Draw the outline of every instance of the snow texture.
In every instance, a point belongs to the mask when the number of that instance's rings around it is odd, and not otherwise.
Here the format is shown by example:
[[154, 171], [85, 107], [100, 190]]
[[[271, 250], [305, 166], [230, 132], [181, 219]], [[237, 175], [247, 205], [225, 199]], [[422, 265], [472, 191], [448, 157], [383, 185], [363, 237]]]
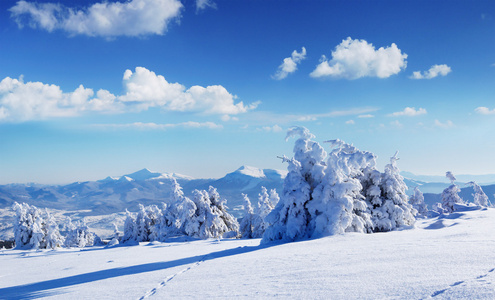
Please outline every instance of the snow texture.
[[265, 299], [269, 298], [298, 299], [495, 299], [495, 253], [492, 248], [495, 243], [495, 209], [458, 205], [454, 214], [418, 220], [414, 229], [367, 235], [355, 234], [337, 235], [294, 243], [260, 245], [260, 239], [177, 241], [165, 243], [153, 242], [132, 246], [120, 245], [106, 249], [102, 247], [61, 249], [56, 251], [48, 250], [0, 250], [0, 263], [3, 271], [0, 283], [0, 299], [29, 299], [38, 298], [61, 299], [142, 299], [150, 298], [163, 299]]

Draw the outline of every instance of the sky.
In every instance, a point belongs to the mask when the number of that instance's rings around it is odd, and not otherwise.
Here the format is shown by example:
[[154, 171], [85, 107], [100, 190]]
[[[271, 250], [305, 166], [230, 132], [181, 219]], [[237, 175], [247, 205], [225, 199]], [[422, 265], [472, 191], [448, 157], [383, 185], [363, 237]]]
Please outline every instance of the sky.
[[173, 172], [200, 178], [218, 178], [245, 164], [260, 168], [286, 169], [277, 156], [292, 155], [293, 140], [285, 141], [286, 130], [294, 125], [309, 128], [319, 142], [338, 138], [377, 155], [380, 169], [398, 149], [400, 169], [418, 174], [439, 175], [451, 170], [454, 174], [495, 174], [495, 1], [374, 1], [214, 0], [48, 1], [0, 1], [0, 184], [33, 182], [56, 184], [99, 179], [131, 173], [143, 168], [164, 172]]

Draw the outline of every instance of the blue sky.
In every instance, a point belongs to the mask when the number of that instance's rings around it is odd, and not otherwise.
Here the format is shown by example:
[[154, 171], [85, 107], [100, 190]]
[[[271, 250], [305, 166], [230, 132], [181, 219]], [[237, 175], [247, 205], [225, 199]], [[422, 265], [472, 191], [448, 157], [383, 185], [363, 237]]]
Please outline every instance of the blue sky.
[[0, 177], [0, 183], [26, 182], [57, 183], [98, 179], [130, 173], [145, 167], [156, 171], [180, 173], [196, 177], [220, 177], [244, 164], [262, 168], [285, 168], [276, 155], [291, 155], [293, 142], [284, 142], [286, 128], [297, 125], [307, 127], [321, 141], [338, 138], [377, 154], [380, 169], [396, 151], [400, 150], [399, 168], [419, 174], [444, 174], [448, 169], [458, 174], [495, 174], [495, 3], [491, 1], [306, 1], [234, 0], [224, 1], [134, 0], [125, 2], [75, 1], [4, 1], [0, 2]]

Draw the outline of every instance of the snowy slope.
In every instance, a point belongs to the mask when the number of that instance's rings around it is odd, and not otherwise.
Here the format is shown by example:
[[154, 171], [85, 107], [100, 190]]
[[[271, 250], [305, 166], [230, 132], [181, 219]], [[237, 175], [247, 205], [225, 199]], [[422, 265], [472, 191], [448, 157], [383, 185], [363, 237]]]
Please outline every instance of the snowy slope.
[[347, 234], [294, 243], [259, 246], [259, 240], [215, 240], [142, 244], [138, 246], [123, 246], [107, 249], [95, 247], [82, 250], [34, 251], [0, 250], [0, 264], [3, 268], [0, 283], [0, 299], [12, 299], [45, 297], [49, 299], [123, 299], [168, 299], [251, 298], [262, 299], [276, 297], [296, 299], [453, 299], [495, 299], [495, 209], [478, 210], [471, 207], [460, 207], [462, 211], [442, 217], [418, 221], [415, 229], [375, 234]]

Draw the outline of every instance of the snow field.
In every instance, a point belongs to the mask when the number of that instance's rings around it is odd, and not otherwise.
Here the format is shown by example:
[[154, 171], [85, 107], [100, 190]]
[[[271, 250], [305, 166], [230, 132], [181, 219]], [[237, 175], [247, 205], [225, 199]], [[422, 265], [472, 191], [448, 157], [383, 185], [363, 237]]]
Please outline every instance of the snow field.
[[187, 242], [154, 243], [142, 243], [138, 246], [120, 246], [112, 248], [95, 247], [82, 250], [70, 249], [36, 251], [0, 250], [0, 264], [4, 271], [0, 279], [0, 299], [12, 299], [45, 297], [49, 299], [79, 299], [98, 298], [111, 299], [230, 298], [268, 298], [273, 297], [297, 299], [305, 298], [318, 299], [458, 299], [495, 299], [495, 209], [480, 210], [475, 207], [458, 206], [459, 212], [434, 218], [418, 220], [414, 229], [371, 234], [349, 233], [311, 240], [282, 244], [259, 245], [260, 239], [242, 240], [199, 240]]

